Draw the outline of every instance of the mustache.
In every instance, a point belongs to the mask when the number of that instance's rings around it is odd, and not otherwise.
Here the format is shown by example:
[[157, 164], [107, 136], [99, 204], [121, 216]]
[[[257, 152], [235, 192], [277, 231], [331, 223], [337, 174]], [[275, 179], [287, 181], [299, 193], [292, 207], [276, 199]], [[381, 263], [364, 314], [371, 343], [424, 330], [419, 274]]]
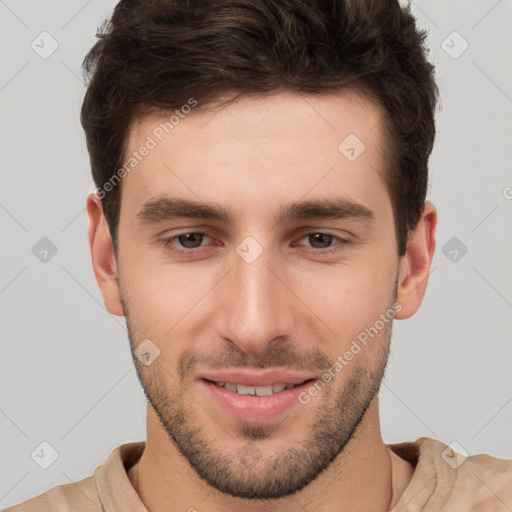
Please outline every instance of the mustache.
[[272, 368], [283, 368], [291, 370], [303, 370], [307, 371], [316, 370], [323, 372], [328, 370], [332, 364], [329, 358], [319, 349], [313, 349], [299, 352], [291, 345], [281, 342], [273, 344], [269, 344], [263, 353], [259, 354], [244, 352], [235, 345], [231, 345], [224, 351], [207, 355], [194, 353], [190, 351], [186, 351], [179, 360], [179, 376], [181, 381], [192, 374], [197, 366], [201, 365], [210, 369], [243, 368], [265, 369]]

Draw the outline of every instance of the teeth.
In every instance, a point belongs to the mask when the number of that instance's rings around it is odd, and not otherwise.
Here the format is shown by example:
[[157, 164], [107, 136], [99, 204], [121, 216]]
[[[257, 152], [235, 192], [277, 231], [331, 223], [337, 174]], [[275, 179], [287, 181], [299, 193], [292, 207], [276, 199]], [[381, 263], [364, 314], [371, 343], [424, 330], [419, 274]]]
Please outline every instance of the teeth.
[[295, 386], [294, 384], [290, 384], [278, 383], [273, 385], [263, 386], [247, 386], [239, 384], [234, 384], [226, 382], [220, 382], [220, 381], [215, 384], [220, 387], [224, 387], [229, 390], [236, 393], [243, 395], [264, 396], [268, 396], [282, 391], [286, 389], [289, 389]]
[[266, 396], [271, 395], [276, 392], [278, 392], [277, 388], [274, 392], [272, 384], [268, 386], [261, 386], [255, 387], [255, 394], [258, 396]]
[[225, 384], [225, 388], [231, 391], [236, 392], [237, 392], [237, 386], [233, 384], [226, 382]]
[[235, 386], [237, 387], [237, 391], [239, 394], [246, 395], [255, 395], [255, 387], [248, 386], [242, 385], [238, 384], [240, 385]]

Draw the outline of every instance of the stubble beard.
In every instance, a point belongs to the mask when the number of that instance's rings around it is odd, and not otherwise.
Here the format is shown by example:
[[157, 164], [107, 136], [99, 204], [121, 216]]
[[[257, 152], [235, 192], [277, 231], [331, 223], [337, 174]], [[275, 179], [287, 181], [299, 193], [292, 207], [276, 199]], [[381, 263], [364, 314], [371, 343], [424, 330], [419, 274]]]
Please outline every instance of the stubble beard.
[[[252, 423], [237, 423], [236, 433], [242, 442], [242, 447], [229, 451], [215, 443], [216, 435], [209, 435], [207, 427], [198, 423], [190, 409], [194, 401], [177, 383], [171, 387], [165, 384], [170, 381], [167, 370], [162, 368], [157, 362], [146, 368], [134, 355], [136, 328], [131, 324], [128, 309], [123, 302], [133, 358], [139, 379], [147, 399], [176, 448], [201, 479], [219, 491], [233, 497], [257, 500], [271, 500], [291, 495], [304, 488], [322, 473], [343, 451], [354, 437], [372, 401], [378, 392], [387, 367], [392, 326], [392, 321], [387, 324], [380, 339], [371, 341], [379, 344], [372, 363], [368, 365], [370, 358], [359, 358], [362, 362], [353, 361], [341, 371], [342, 376], [350, 370], [350, 376], [338, 392], [333, 389], [334, 378], [310, 403], [321, 400], [314, 419], [304, 438], [297, 440], [294, 445], [266, 457], [257, 445], [271, 437], [274, 430], [293, 420], [295, 415], [310, 415], [309, 405], [297, 405], [278, 427]], [[212, 420], [215, 429], [219, 424]]]

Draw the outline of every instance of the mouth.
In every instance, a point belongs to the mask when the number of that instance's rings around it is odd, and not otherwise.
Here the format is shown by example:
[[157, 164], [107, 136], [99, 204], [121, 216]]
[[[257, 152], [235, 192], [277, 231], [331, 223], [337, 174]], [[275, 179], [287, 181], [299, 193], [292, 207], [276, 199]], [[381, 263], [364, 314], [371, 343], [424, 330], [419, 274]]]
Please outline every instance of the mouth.
[[206, 399], [204, 403], [211, 416], [224, 418], [230, 421], [234, 420], [251, 423], [267, 423], [277, 420], [298, 406], [303, 407], [299, 399], [300, 395], [305, 392], [315, 380], [314, 378], [295, 377], [277, 378], [273, 380], [267, 375], [264, 384], [254, 382], [257, 378], [251, 379], [245, 373], [245, 378], [230, 378], [230, 380], [213, 380], [209, 378], [202, 377], [196, 380], [200, 390], [204, 394]]
[[205, 378], [204, 380], [219, 387], [228, 389], [228, 390], [241, 395], [264, 396], [269, 396], [283, 391], [284, 390], [291, 389], [311, 381], [314, 379], [308, 379], [298, 384], [288, 383], [276, 383], [263, 386], [250, 386], [237, 383], [217, 381], [218, 382], [211, 381]]

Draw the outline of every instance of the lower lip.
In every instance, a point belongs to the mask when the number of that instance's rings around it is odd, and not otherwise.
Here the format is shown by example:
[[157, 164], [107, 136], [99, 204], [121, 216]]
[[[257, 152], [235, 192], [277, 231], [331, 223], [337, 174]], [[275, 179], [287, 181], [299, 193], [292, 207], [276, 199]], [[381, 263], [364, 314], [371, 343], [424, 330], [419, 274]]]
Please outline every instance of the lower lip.
[[242, 395], [219, 386], [212, 382], [201, 378], [198, 382], [212, 400], [225, 412], [231, 417], [244, 422], [265, 423], [273, 421], [281, 415], [289, 410], [295, 405], [299, 404], [299, 394], [311, 386], [311, 381], [309, 380], [301, 384], [285, 390], [266, 396]]

